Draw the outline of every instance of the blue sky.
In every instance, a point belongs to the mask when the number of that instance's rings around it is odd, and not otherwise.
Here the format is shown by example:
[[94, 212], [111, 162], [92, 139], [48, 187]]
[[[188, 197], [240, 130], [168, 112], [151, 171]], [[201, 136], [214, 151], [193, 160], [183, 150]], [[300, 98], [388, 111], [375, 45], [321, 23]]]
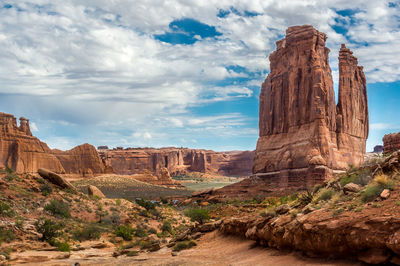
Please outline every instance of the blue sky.
[[258, 98], [261, 83], [269, 72], [268, 56], [275, 48], [275, 42], [284, 36], [287, 26], [310, 24], [328, 35], [327, 46], [331, 49], [330, 58], [334, 81], [337, 87], [337, 57], [340, 44], [344, 43], [354, 51], [367, 75], [370, 116], [370, 137], [367, 143], [367, 151], [380, 144], [383, 134], [400, 131], [400, 109], [398, 105], [400, 95], [400, 1], [354, 0], [311, 1], [301, 0], [214, 0], [206, 1], [188, 0], [172, 1], [122, 0], [109, 1], [47, 0], [13, 1], [0, 0], [0, 111], [30, 118], [34, 134], [54, 148], [67, 149], [85, 142], [97, 145], [133, 147], [144, 146], [178, 146], [219, 150], [255, 149], [258, 133]]

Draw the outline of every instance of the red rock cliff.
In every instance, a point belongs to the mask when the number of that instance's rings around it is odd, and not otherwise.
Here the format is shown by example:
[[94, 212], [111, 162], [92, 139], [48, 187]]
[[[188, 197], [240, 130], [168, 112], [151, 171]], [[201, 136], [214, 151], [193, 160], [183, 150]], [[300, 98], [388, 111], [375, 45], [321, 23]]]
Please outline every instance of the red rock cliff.
[[89, 177], [100, 174], [105, 173], [106, 168], [97, 151], [95, 147], [89, 144], [85, 143], [67, 151], [63, 151], [55, 149], [51, 151], [59, 160], [64, 168], [66, 173], [71, 174], [76, 174], [85, 176]]
[[383, 137], [383, 144], [384, 142], [383, 149], [383, 153], [385, 154], [392, 153], [396, 151], [400, 150], [400, 133], [390, 133], [392, 134], [388, 134]]
[[368, 115], [366, 81], [361, 67], [357, 66], [357, 60], [343, 44], [339, 56], [339, 102], [336, 107], [331, 71], [329, 64], [329, 49], [325, 47], [326, 35], [318, 31], [310, 25], [291, 27], [287, 29], [285, 38], [277, 42], [277, 50], [270, 55], [270, 72], [262, 87], [260, 96], [259, 131], [260, 129], [253, 169], [253, 173], [259, 178], [268, 180], [270, 186], [274, 186], [278, 189], [292, 188], [297, 189], [308, 187], [321, 182], [330, 177], [337, 170], [345, 170], [350, 164], [357, 165], [362, 162], [368, 130]]
[[127, 149], [99, 150], [100, 155], [105, 163], [113, 168], [115, 173], [128, 175], [140, 173], [148, 171], [159, 176], [164, 166], [173, 175], [177, 175], [192, 172], [197, 172], [236, 176], [243, 176], [251, 174], [251, 170], [254, 152], [250, 151], [216, 152], [208, 150], [201, 150], [182, 148], [164, 148], [160, 149], [146, 148], [142, 148], [132, 149]]
[[59, 161], [50, 151], [48, 146], [37, 138], [32, 136], [29, 125], [29, 121], [25, 118], [20, 118], [20, 126], [18, 127], [14, 116], [4, 113], [0, 113], [0, 166], [8, 166], [14, 169], [18, 172], [21, 173], [25, 172], [32, 173], [36, 172], [38, 168], [45, 168], [58, 173], [65, 173], [64, 169]]

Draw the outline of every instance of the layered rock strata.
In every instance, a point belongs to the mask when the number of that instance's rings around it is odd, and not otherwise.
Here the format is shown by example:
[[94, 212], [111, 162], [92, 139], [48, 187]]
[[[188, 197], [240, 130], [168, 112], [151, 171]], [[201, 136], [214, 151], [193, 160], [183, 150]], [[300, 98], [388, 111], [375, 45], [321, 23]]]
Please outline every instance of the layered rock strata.
[[67, 151], [63, 151], [55, 149], [52, 150], [52, 152], [59, 160], [64, 168], [66, 173], [71, 174], [75, 174], [87, 177], [94, 177], [92, 176], [105, 173], [106, 168], [97, 151], [94, 146], [86, 143]]
[[251, 170], [254, 153], [253, 151], [243, 151], [217, 152], [209, 150], [202, 150], [182, 148], [163, 148], [159, 149], [147, 148], [130, 148], [126, 149], [99, 150], [100, 156], [107, 166], [111, 166], [114, 170], [116, 174], [121, 174], [128, 175], [142, 173], [147, 171], [156, 175], [160, 176], [163, 168], [167, 169], [171, 175], [180, 175], [192, 172], [197, 172], [224, 175], [233, 176], [245, 176], [251, 174]]
[[329, 49], [325, 47], [326, 35], [318, 31], [311, 26], [291, 26], [286, 32], [286, 37], [277, 42], [277, 50], [270, 55], [270, 73], [262, 86], [260, 97], [260, 107], [259, 134], [253, 171], [257, 176], [268, 180], [282, 188], [305, 188], [324, 181], [332, 176], [335, 170], [344, 170], [350, 165], [358, 165], [363, 161], [366, 139], [368, 135], [368, 115], [366, 81], [361, 67], [357, 65], [357, 60], [343, 43], [339, 53], [339, 102], [336, 106], [331, 71], [329, 64]]
[[97, 151], [92, 145], [84, 144], [76, 147], [68, 151], [52, 150], [44, 143], [32, 135], [29, 124], [29, 120], [23, 117], [20, 118], [20, 126], [17, 125], [16, 119], [12, 114], [0, 113], [0, 166], [4, 167], [8, 166], [20, 173], [36, 173], [39, 168], [44, 168], [59, 174], [70, 174], [90, 177], [91, 176], [101, 174], [107, 172], [112, 172], [112, 169], [107, 168], [102, 161]]
[[400, 133], [390, 133], [392, 134], [388, 134], [383, 137], [383, 144], [384, 142], [383, 149], [383, 153], [386, 154], [395, 152], [399, 150], [400, 150]]
[[327, 38], [324, 33], [318, 31], [310, 25], [291, 27], [287, 29], [285, 38], [276, 43], [277, 49], [269, 56], [270, 64], [270, 73], [262, 85], [260, 96], [259, 119], [259, 134], [253, 168], [254, 175], [251, 180], [246, 180], [240, 183], [221, 190], [231, 195], [235, 191], [242, 193], [254, 194], [261, 191], [294, 190], [303, 189], [322, 182], [331, 177], [336, 172], [344, 170], [350, 165], [358, 165], [362, 163], [365, 152], [365, 145], [368, 134], [368, 115], [366, 81], [362, 68], [357, 65], [357, 60], [343, 43], [339, 53], [339, 102], [335, 106], [335, 97], [331, 71], [329, 64], [329, 49], [324, 46]]
[[16, 119], [12, 114], [0, 113], [0, 166], [4, 167], [8, 166], [20, 173], [26, 172], [31, 173], [35, 172], [42, 167], [58, 173], [63, 173], [65, 172], [63, 167], [57, 158], [52, 154], [48, 146], [37, 138], [33, 136], [30, 130], [29, 122], [26, 118], [20, 117], [20, 126], [17, 125]]

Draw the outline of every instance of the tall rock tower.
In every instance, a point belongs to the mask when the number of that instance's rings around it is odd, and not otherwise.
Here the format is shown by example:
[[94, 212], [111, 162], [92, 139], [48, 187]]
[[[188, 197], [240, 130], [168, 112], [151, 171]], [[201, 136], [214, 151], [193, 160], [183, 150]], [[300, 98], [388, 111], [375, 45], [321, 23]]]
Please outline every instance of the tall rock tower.
[[270, 72], [262, 87], [260, 97], [259, 128], [259, 136], [253, 168], [253, 173], [259, 178], [267, 180], [269, 184], [279, 189], [301, 189], [321, 182], [332, 176], [335, 171], [345, 170], [349, 165], [357, 165], [362, 162], [365, 151], [365, 145], [368, 134], [368, 114], [366, 80], [361, 67], [357, 65], [357, 60], [343, 44], [339, 56], [339, 102], [336, 107], [331, 70], [329, 64], [329, 49], [325, 47], [327, 36], [308, 25], [291, 27], [287, 29], [285, 38], [276, 43], [278, 49], [270, 55]]

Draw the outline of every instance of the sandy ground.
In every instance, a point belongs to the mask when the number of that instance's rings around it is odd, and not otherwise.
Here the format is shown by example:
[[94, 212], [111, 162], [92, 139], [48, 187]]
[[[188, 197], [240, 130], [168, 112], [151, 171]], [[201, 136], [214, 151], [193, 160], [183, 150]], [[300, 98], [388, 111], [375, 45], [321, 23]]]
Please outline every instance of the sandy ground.
[[[253, 241], [241, 239], [233, 236], [223, 236], [216, 232], [212, 232], [202, 237], [198, 242], [198, 246], [191, 249], [182, 251], [176, 256], [172, 256], [170, 249], [165, 248], [153, 253], [148, 253], [135, 257], [128, 257], [124, 256], [117, 258], [110, 257], [110, 250], [82, 251], [80, 255], [72, 253], [70, 259], [54, 260], [47, 262], [23, 264], [24, 265], [73, 265], [76, 261], [83, 265], [141, 265], [145, 266], [152, 265], [166, 265], [170, 266], [177, 265], [222, 265], [249, 265], [253, 266], [260, 265], [289, 266], [304, 265], [364, 265], [353, 261], [338, 261], [310, 258], [306, 258], [297, 253], [287, 253], [271, 249], [264, 248], [254, 245]], [[81, 258], [86, 253], [92, 253], [86, 258]]]

